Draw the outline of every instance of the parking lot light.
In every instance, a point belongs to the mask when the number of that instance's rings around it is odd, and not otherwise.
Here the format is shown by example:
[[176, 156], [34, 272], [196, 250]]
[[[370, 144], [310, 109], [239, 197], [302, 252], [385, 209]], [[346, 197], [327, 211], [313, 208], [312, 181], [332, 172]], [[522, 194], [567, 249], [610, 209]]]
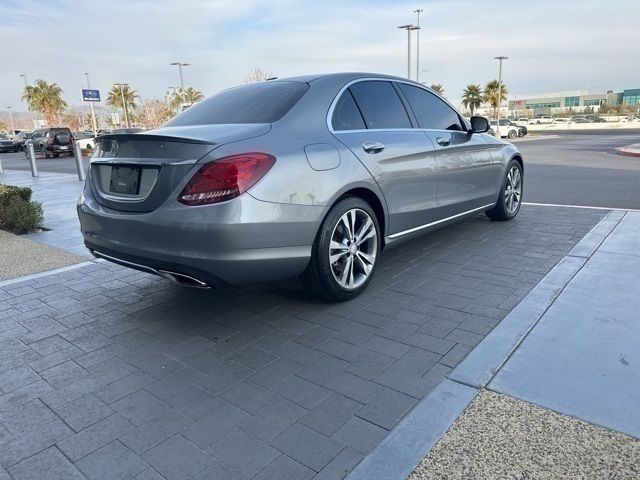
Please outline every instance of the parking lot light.
[[499, 60], [499, 68], [498, 91], [498, 102], [497, 115], [496, 122], [497, 120], [496, 129], [496, 137], [501, 139], [500, 126], [500, 108], [501, 104], [502, 84], [501, 80], [502, 68], [502, 64], [503, 60], [510, 58], [506, 56], [498, 56], [493, 58]]
[[6, 109], [8, 110], [9, 114], [10, 121], [12, 133], [13, 136], [15, 132], [15, 130], [12, 115], [11, 108], [12, 110], [12, 106], [7, 106]]
[[124, 94], [124, 87], [129, 85], [126, 83], [117, 83], [113, 85], [120, 88], [120, 90], [123, 107], [125, 118], [125, 124], [128, 129], [129, 125], [128, 111]]
[[177, 62], [173, 62], [169, 64], [175, 66], [177, 65], [179, 70], [179, 74], [181, 90], [184, 91], [184, 86], [183, 71], [182, 67], [186, 66], [190, 66], [190, 64], [188, 63]]
[[420, 29], [421, 28], [412, 24], [409, 24], [400, 26], [396, 27], [402, 29], [407, 29], [407, 79], [410, 79], [411, 75], [411, 31]]
[[417, 14], [417, 30], [416, 35], [417, 33], [416, 52], [416, 70], [417, 74], [416, 81], [419, 82], [419, 77], [421, 72], [420, 69], [420, 28], [421, 30], [420, 21], [420, 13], [424, 11], [421, 9], [417, 9], [413, 12]]

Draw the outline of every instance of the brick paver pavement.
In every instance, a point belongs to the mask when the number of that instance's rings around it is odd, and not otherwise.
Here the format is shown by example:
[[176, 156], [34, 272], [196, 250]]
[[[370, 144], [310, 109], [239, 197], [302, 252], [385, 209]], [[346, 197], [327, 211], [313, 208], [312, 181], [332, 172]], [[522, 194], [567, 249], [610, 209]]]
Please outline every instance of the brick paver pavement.
[[295, 281], [274, 285], [253, 285], [204, 291], [183, 289], [157, 277], [104, 263], [0, 287], [0, 478], [29, 479], [53, 478], [226, 479], [339, 479], [355, 466], [535, 285], [607, 212], [599, 211], [524, 206], [515, 222], [499, 223], [477, 216], [384, 253], [375, 279], [365, 294], [346, 304], [326, 304], [307, 295]]

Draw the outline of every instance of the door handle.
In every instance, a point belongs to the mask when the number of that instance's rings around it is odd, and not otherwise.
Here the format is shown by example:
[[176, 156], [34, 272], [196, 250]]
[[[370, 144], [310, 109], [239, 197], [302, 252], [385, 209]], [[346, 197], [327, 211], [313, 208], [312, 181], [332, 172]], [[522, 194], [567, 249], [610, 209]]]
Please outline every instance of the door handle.
[[364, 151], [368, 153], [375, 154], [380, 152], [384, 150], [385, 146], [382, 143], [374, 141], [369, 141], [371, 142], [366, 142], [362, 144], [362, 147]]
[[437, 143], [442, 146], [446, 146], [450, 145], [451, 141], [451, 138], [439, 137], [437, 137], [436, 140]]

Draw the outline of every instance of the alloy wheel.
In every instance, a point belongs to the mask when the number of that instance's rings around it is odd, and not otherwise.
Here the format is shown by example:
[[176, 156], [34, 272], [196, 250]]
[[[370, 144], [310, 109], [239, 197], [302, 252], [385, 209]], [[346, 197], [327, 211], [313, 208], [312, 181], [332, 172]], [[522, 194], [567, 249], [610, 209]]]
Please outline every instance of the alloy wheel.
[[510, 215], [513, 215], [518, 209], [520, 204], [522, 191], [522, 178], [519, 167], [514, 164], [507, 175], [505, 191], [504, 196], [505, 208]]
[[329, 249], [329, 261], [332, 273], [335, 279], [342, 288], [349, 290], [357, 289], [366, 282], [373, 270], [377, 254], [377, 230], [374, 222], [367, 212], [358, 208], [353, 208], [344, 213], [334, 227], [331, 237]]

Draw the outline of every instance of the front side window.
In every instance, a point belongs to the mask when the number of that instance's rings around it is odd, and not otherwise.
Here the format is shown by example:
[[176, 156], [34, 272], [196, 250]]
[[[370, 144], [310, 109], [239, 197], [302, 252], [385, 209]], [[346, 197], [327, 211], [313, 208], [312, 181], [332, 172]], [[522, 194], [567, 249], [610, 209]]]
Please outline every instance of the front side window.
[[332, 126], [335, 131], [354, 130], [366, 129], [364, 121], [350, 91], [346, 90], [341, 96], [335, 106], [332, 118]]
[[435, 95], [428, 91], [418, 87], [406, 84], [400, 83], [400, 88], [407, 99], [416, 117], [420, 128], [429, 129], [460, 131], [465, 131], [459, 116], [451, 107]]
[[386, 81], [364, 81], [353, 84], [349, 88], [361, 112], [367, 129], [386, 129], [411, 128], [411, 123], [403, 104], [391, 83]]
[[303, 82], [287, 81], [267, 81], [229, 89], [192, 106], [166, 124], [170, 126], [217, 124], [243, 124], [272, 123], [282, 118], [300, 99], [309, 90], [309, 85]]

